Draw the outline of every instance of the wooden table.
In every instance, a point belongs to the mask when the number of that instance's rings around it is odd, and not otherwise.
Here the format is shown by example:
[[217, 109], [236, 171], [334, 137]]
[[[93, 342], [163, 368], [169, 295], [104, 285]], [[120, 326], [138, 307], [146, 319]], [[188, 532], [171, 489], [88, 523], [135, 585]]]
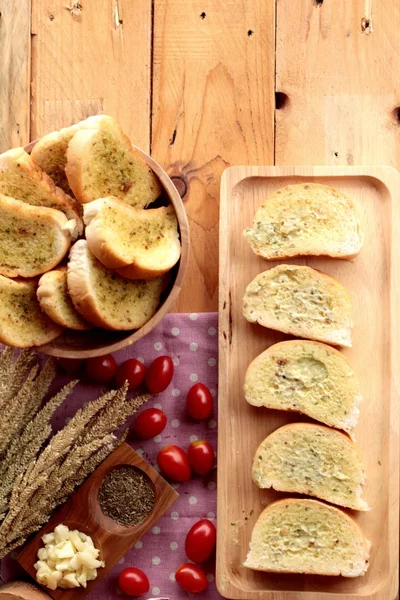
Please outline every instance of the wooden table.
[[222, 171], [231, 164], [279, 165], [312, 164], [379, 164], [398, 165], [400, 157], [400, 127], [399, 54], [400, 3], [388, 0], [165, 0], [82, 0], [69, 4], [69, 0], [0, 0], [0, 150], [25, 143], [46, 133], [101, 111], [119, 118], [134, 143], [148, 151], [173, 175], [182, 178], [188, 189], [184, 199], [191, 222], [192, 246], [188, 277], [177, 307], [179, 311], [212, 311], [217, 309], [218, 229], [219, 181]]

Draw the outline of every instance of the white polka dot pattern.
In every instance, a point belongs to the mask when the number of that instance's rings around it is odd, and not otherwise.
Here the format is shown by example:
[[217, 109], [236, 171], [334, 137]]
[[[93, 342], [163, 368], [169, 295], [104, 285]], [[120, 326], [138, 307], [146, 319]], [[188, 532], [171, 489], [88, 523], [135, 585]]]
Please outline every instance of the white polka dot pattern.
[[[130, 358], [135, 358], [148, 367], [157, 356], [164, 355], [171, 356], [175, 370], [173, 380], [165, 391], [152, 397], [144, 408], [157, 408], [166, 414], [167, 424], [164, 430], [152, 439], [140, 440], [131, 435], [127, 442], [158, 471], [157, 454], [164, 445], [175, 444], [187, 450], [189, 444], [197, 440], [208, 440], [215, 449], [217, 445], [217, 418], [218, 411], [217, 390], [218, 370], [217, 366], [218, 346], [217, 314], [194, 313], [183, 315], [175, 314], [167, 315], [151, 333], [127, 349], [115, 354], [118, 365]], [[118, 574], [123, 568], [133, 566], [143, 570], [149, 577], [151, 587], [146, 597], [163, 597], [175, 600], [188, 600], [189, 596], [175, 583], [175, 572], [179, 565], [187, 560], [185, 553], [185, 538], [188, 530], [198, 520], [207, 518], [216, 523], [216, 484], [213, 476], [202, 477], [196, 476], [183, 483], [170, 482], [180, 495], [166, 512], [147, 532], [124, 557], [124, 561], [116, 565], [112, 573], [96, 586], [96, 600], [110, 600], [125, 597], [116, 592]], [[213, 398], [213, 414], [208, 420], [200, 421], [190, 418], [186, 410], [186, 398], [189, 390], [197, 382], [203, 383], [209, 388]], [[62, 426], [65, 420], [73, 415], [77, 407], [98, 397], [101, 386], [86, 384], [78, 384], [72, 403], [67, 399], [58, 415], [58, 422], [52, 423], [55, 428]], [[204, 566], [209, 583], [207, 591], [203, 596], [210, 600], [222, 600], [216, 590], [212, 565], [207, 562]], [[64, 386], [65, 379], [59, 382]]]

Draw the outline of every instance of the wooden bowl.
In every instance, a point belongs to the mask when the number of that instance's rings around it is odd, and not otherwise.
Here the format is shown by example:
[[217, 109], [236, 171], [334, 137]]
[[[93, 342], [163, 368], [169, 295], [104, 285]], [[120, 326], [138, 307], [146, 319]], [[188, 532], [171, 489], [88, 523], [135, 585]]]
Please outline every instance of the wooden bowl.
[[[86, 589], [82, 587], [64, 590], [59, 588], [55, 591], [44, 588], [46, 592], [55, 600], [76, 600], [80, 599], [93, 589], [128, 551], [159, 519], [177, 498], [178, 494], [152, 467], [127, 444], [123, 443], [115, 450], [109, 456], [52, 517], [26, 544], [17, 558], [19, 564], [36, 580], [36, 571], [34, 566], [39, 548], [43, 547], [42, 536], [53, 531], [57, 525], [63, 524], [72, 529], [76, 529], [91, 536], [95, 545], [100, 551], [100, 560], [105, 561], [105, 567], [98, 570], [97, 578], [93, 581], [89, 582]], [[98, 492], [106, 474], [112, 470], [125, 465], [133, 466], [145, 473], [151, 482], [155, 493], [155, 499], [153, 509], [142, 522], [135, 526], [129, 527], [120, 526], [113, 520], [102, 512], [98, 500]]]
[[[140, 329], [132, 331], [111, 331], [97, 328], [86, 331], [65, 330], [62, 335], [51, 342], [35, 348], [38, 352], [57, 357], [83, 359], [99, 356], [115, 352], [133, 344], [151, 331], [169, 311], [181, 291], [188, 263], [190, 241], [188, 220], [182, 200], [174, 184], [164, 170], [147, 154], [133, 145], [160, 180], [163, 190], [160, 200], [161, 205], [172, 204], [175, 210], [179, 228], [181, 243], [181, 255], [180, 260], [171, 271], [173, 275], [172, 282], [163, 296], [162, 301], [157, 311], [149, 321]], [[33, 142], [25, 147], [26, 152], [30, 153], [36, 142]]]

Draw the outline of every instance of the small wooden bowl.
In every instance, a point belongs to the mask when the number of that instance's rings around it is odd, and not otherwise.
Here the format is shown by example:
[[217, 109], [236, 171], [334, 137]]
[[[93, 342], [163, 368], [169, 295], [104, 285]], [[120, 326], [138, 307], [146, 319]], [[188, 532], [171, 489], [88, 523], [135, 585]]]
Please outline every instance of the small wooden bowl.
[[[175, 186], [165, 171], [147, 154], [133, 145], [160, 180], [163, 190], [160, 200], [162, 204], [172, 204], [176, 213], [179, 228], [181, 243], [181, 257], [177, 265], [172, 269], [173, 279], [157, 311], [149, 321], [140, 329], [133, 331], [111, 331], [103, 329], [94, 329], [87, 331], [81, 331], [65, 330], [62, 335], [51, 342], [35, 348], [39, 352], [56, 357], [82, 359], [100, 356], [120, 350], [133, 344], [151, 331], [169, 311], [172, 305], [176, 300], [182, 288], [188, 262], [190, 242], [189, 237], [189, 226], [185, 208], [181, 198]], [[25, 147], [26, 152], [30, 153], [36, 142], [32, 142]]]
[[[97, 578], [88, 584], [86, 589], [82, 587], [64, 590], [59, 588], [54, 591], [44, 587], [46, 593], [56, 600], [78, 600], [93, 589], [138, 540], [152, 527], [178, 497], [177, 492], [142, 458], [124, 442], [106, 459], [86, 481], [25, 546], [18, 557], [18, 563], [36, 580], [36, 574], [35, 565], [39, 548], [43, 547], [42, 536], [53, 531], [57, 525], [63, 524], [72, 529], [76, 529], [91, 536], [95, 545], [100, 551], [100, 560], [105, 561], [105, 567], [98, 570]], [[112, 470], [125, 465], [133, 466], [144, 472], [151, 481], [155, 492], [155, 499], [153, 509], [145, 519], [136, 526], [128, 527], [121, 526], [102, 512], [98, 500], [98, 492], [105, 475]]]

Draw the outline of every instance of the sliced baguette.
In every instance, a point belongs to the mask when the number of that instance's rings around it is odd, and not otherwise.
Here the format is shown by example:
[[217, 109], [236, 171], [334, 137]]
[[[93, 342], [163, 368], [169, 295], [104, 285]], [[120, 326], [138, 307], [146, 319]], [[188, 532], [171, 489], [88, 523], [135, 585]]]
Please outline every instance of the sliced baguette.
[[76, 311], [68, 293], [67, 280], [67, 268], [63, 266], [57, 269], [47, 272], [40, 278], [37, 292], [37, 296], [42, 310], [56, 323], [66, 328], [77, 330], [89, 330], [93, 326], [83, 319], [80, 314]]
[[269, 572], [315, 574], [331, 576], [357, 577], [365, 574], [367, 570], [371, 544], [364, 536], [358, 524], [342, 510], [325, 504], [316, 500], [287, 498], [268, 505], [260, 515], [254, 527], [251, 538], [250, 547], [244, 566], [254, 570]]
[[327, 275], [306, 266], [286, 265], [280, 265], [258, 275], [247, 287], [243, 300], [243, 315], [250, 323], [258, 323], [263, 326], [297, 336], [321, 341], [341, 346], [351, 347], [351, 330], [353, 326], [353, 312], [351, 299], [349, 293], [339, 282]]
[[69, 221], [69, 228], [74, 239], [83, 232], [83, 223], [81, 219], [81, 207], [75, 200], [66, 194], [59, 188], [55, 186], [53, 181], [44, 173], [23, 148], [14, 148], [0, 155], [0, 193], [36, 206], [43, 206], [59, 210], [64, 213]]
[[61, 188], [67, 193], [72, 195], [72, 191], [69, 185], [65, 172], [68, 145], [75, 133], [80, 129], [95, 129], [104, 130], [113, 129], [117, 126], [115, 121], [112, 117], [105, 115], [94, 115], [76, 124], [48, 134], [39, 139], [32, 150], [31, 155], [33, 159], [48, 176], [53, 180], [55, 184]]
[[359, 406], [361, 399], [360, 385], [357, 377], [344, 355], [330, 346], [317, 342], [301, 340], [283, 342], [273, 345], [254, 359], [247, 369], [244, 384], [244, 397], [252, 406], [263, 406], [273, 409], [301, 412], [332, 427], [344, 430], [349, 433], [353, 430], [357, 423], [359, 415]]
[[341, 506], [363, 511], [368, 510], [368, 505], [362, 497], [363, 486], [366, 478], [362, 459], [356, 446], [347, 435], [325, 426], [308, 423], [292, 423], [276, 430], [261, 443], [256, 452], [253, 460], [252, 475], [254, 482], [261, 488], [273, 488], [278, 491], [291, 492], [313, 496]]
[[83, 204], [103, 197], [114, 196], [133, 206], [142, 208], [148, 205], [161, 194], [161, 186], [159, 180], [138, 152], [133, 149], [131, 143], [116, 122], [114, 129], [81, 129], [76, 132], [69, 143], [65, 171], [70, 186], [76, 198]]
[[110, 197], [93, 201], [84, 206], [84, 220], [86, 227], [86, 239], [90, 250], [104, 265], [110, 268], [125, 267], [117, 271], [123, 276], [135, 279], [148, 279], [160, 276], [170, 270], [180, 258], [181, 248], [179, 239], [177, 219], [173, 207], [165, 207], [145, 210], [132, 207], [116, 198]]
[[0, 342], [18, 348], [23, 348], [45, 344], [56, 338], [62, 333], [63, 329], [42, 312], [36, 294], [38, 283], [36, 279], [18, 280], [9, 279], [0, 275]]
[[244, 233], [254, 252], [267, 260], [283, 259], [300, 255], [323, 255], [348, 259], [353, 258], [360, 252], [363, 242], [364, 236], [361, 230], [360, 220], [352, 201], [339, 191], [325, 185], [310, 183], [302, 183], [288, 186], [278, 190], [267, 199], [256, 212], [252, 228], [245, 229]]
[[18, 200], [0, 194], [0, 274], [9, 277], [33, 277], [51, 269], [61, 261], [68, 251], [71, 243], [71, 235], [69, 230], [67, 217], [61, 212], [50, 208], [30, 205]]
[[86, 320], [96, 326], [112, 330], [131, 330], [141, 328], [153, 315], [159, 306], [161, 295], [167, 284], [167, 275], [162, 277], [147, 281], [141, 280], [129, 281], [101, 264], [90, 251], [85, 240], [78, 240], [71, 249], [67, 277], [69, 294], [76, 309]]

